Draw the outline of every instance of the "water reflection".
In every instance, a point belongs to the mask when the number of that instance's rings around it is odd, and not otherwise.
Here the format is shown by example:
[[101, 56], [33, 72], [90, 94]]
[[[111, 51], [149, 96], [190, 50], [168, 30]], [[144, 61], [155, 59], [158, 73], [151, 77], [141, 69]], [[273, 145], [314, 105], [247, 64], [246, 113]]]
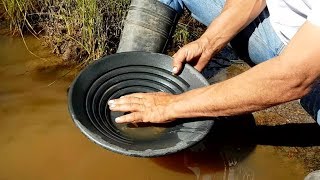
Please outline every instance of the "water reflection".
[[238, 164], [252, 153], [256, 146], [249, 141], [248, 141], [250, 134], [249, 130], [255, 127], [255, 122], [252, 115], [245, 115], [247, 116], [242, 116], [227, 118], [223, 118], [217, 119], [211, 131], [205, 139], [196, 145], [180, 153], [164, 157], [152, 159], [152, 161], [166, 168], [177, 171], [187, 173], [193, 173], [199, 179], [213, 179], [218, 177], [220, 179], [253, 179], [254, 177], [253, 171], [243, 166], [238, 166]]

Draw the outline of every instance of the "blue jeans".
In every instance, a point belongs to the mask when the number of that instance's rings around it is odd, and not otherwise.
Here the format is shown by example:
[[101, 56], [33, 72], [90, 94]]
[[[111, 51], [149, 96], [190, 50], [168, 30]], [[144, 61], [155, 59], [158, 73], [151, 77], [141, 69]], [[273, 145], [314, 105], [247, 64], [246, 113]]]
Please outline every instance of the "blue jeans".
[[[272, 58], [280, 54], [282, 50], [285, 46], [273, 29], [270, 23], [269, 18], [269, 13], [266, 8], [256, 19], [236, 36], [230, 43], [232, 47], [237, 53], [238, 56], [242, 59], [249, 60], [256, 64], [257, 64]], [[182, 13], [184, 6], [192, 12], [192, 16], [200, 22], [207, 26], [220, 14], [225, 4], [225, 0], [158, 0], [168, 5], [174, 9], [179, 13]]]
[[[251, 23], [236, 36], [234, 38], [230, 43], [232, 47], [236, 52], [238, 56], [242, 59], [249, 60], [255, 64], [257, 64], [272, 58], [279, 55], [286, 45], [279, 38], [271, 25], [269, 18], [269, 13], [266, 7], [261, 14]], [[175, 9], [178, 13], [182, 13], [185, 7], [191, 11], [193, 17], [203, 24], [207, 26], [220, 14], [225, 4], [225, 0], [158, 0], [161, 2]], [[320, 124], [320, 84], [317, 84], [313, 90], [305, 97], [301, 99], [301, 103], [308, 113], [316, 119], [318, 119], [318, 123]]]

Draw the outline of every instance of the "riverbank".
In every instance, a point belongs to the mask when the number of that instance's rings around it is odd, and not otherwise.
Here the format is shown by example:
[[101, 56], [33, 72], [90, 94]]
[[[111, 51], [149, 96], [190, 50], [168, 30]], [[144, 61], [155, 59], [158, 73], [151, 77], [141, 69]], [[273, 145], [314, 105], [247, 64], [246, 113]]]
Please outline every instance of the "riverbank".
[[[74, 62], [83, 67], [95, 60], [107, 55], [115, 53], [120, 39], [122, 24], [127, 12], [130, 0], [112, 0], [106, 1], [100, 0], [96, 1], [92, 0], [82, 0], [78, 1], [74, 0], [51, 1], [45, 0], [36, 1], [30, 0], [2, 0], [0, 6], [1, 9], [0, 18], [6, 20], [11, 33], [20, 36], [30, 34], [42, 39], [43, 43], [51, 49], [52, 53], [58, 55], [65, 61], [73, 64]], [[194, 20], [187, 11], [180, 20], [167, 53], [171, 54], [181, 46], [199, 37], [204, 30], [204, 26]]]
[[120, 35], [122, 19], [124, 17], [129, 1], [125, 0], [120, 1], [116, 0], [105, 1], [101, 0], [96, 1], [92, 0], [82, 0], [78, 1], [72, 0], [53, 1], [43, 0], [38, 1], [28, 0], [2, 0], [2, 6], [5, 11], [2, 16], [9, 22], [9, 27], [12, 33], [18, 35], [22, 36], [26, 34], [31, 34], [42, 39], [45, 44], [52, 49], [52, 53], [59, 55], [64, 61], [75, 61], [79, 63], [88, 63], [101, 57], [115, 52], [117, 42]]

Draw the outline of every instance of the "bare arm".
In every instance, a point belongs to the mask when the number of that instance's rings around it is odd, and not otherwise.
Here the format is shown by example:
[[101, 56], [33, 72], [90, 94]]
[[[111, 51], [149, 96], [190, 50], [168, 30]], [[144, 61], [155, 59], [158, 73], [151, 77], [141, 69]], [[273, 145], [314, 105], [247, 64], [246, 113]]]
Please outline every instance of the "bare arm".
[[110, 109], [116, 111], [133, 112], [117, 119], [117, 122], [148, 122], [161, 123], [171, 121], [178, 118], [227, 116], [251, 112], [264, 109], [279, 104], [300, 98], [310, 91], [311, 86], [315, 80], [320, 78], [320, 53], [319, 49], [320, 35], [320, 27], [314, 25], [308, 22], [306, 22], [294, 37], [281, 55], [258, 65], [239, 75], [223, 82], [206, 87], [193, 90], [187, 92], [179, 95], [172, 95], [161, 93], [141, 93], [129, 95], [109, 102]]
[[172, 105], [173, 109], [172, 114], [172, 118], [183, 117], [222, 116], [233, 115], [260, 110], [264, 109], [268, 107], [300, 98], [309, 92], [314, 81], [320, 77], [320, 53], [319, 49], [320, 35], [320, 28], [308, 22], [306, 22], [294, 37], [281, 55], [258, 65], [243, 73], [229, 80], [207, 87], [195, 90], [179, 95], [178, 99]]
[[212, 56], [218, 52], [239, 32], [249, 24], [252, 20], [256, 18], [266, 6], [265, 0], [227, 0], [227, 1], [221, 14], [215, 19], [211, 23], [203, 35], [197, 40], [188, 44], [180, 49], [174, 56], [173, 66], [175, 67], [174, 72], [176, 74], [181, 71], [185, 62], [193, 62], [194, 66], [198, 71], [202, 70], [212, 57]]
[[257, 17], [262, 11], [266, 6], [265, 0], [227, 0], [227, 1], [221, 14], [213, 21], [205, 32], [200, 38], [206, 38], [209, 42], [208, 49], [221, 50], [221, 47], [225, 46], [230, 40]]

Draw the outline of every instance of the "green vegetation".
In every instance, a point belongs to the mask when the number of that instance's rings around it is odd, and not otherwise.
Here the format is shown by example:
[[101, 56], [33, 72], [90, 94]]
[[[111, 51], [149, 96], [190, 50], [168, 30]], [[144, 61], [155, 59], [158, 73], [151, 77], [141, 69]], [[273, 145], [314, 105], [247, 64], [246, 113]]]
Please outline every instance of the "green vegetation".
[[1, 0], [6, 12], [5, 16], [9, 22], [10, 28], [12, 32], [22, 34], [28, 31], [37, 36], [41, 33], [41, 37], [45, 39], [46, 44], [52, 47], [54, 53], [61, 55], [64, 60], [84, 62], [96, 59], [106, 54], [111, 54], [115, 52], [117, 43], [118, 43], [121, 30], [121, 24], [130, 0], [110, 0], [106, 1], [102, 0], [64, 0], [60, 1], [56, 0]]
[[[30, 33], [38, 37], [44, 38], [46, 44], [52, 48], [54, 53], [61, 55], [62, 59], [72, 62], [76, 61], [85, 64], [91, 61], [99, 58], [105, 55], [115, 53], [120, 37], [123, 19], [126, 14], [126, 11], [130, 2], [129, 0], [39, 0], [0, 0], [5, 11], [4, 16], [8, 20], [10, 29], [13, 33], [22, 35], [26, 33]], [[188, 14], [182, 18], [174, 35], [174, 39], [169, 51], [174, 51], [180, 46], [197, 37], [202, 32], [202, 26], [198, 24]]]
[[19, 32], [20, 28], [26, 25], [30, 27], [28, 28], [31, 28], [31, 26], [27, 20], [27, 16], [35, 10], [34, 3], [37, 1], [29, 0], [1, 0], [2, 2], [2, 4], [6, 12], [6, 16], [9, 20], [10, 24], [10, 30], [14, 33], [15, 33]]

